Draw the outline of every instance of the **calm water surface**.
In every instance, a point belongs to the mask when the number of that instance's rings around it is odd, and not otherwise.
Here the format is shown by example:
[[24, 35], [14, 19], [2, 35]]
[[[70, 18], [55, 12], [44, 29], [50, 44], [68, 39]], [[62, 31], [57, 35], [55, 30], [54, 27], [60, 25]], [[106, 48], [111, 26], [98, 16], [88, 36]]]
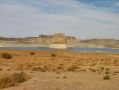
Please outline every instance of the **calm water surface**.
[[[108, 52], [119, 53], [119, 49], [105, 48], [68, 48], [64, 50], [69, 51], [74, 51], [87, 52]], [[52, 49], [45, 47], [0, 47], [0, 50], [52, 50]]]

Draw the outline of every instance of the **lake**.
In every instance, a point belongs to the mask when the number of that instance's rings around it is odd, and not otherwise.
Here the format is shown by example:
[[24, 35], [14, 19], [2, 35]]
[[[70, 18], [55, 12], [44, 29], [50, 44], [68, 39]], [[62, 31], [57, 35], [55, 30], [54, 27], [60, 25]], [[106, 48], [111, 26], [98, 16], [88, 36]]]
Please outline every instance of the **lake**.
[[[112, 53], [110, 52], [115, 53], [119, 53], [119, 49], [105, 48], [68, 48], [64, 50], [69, 51], [74, 51], [87, 52], [109, 52]], [[47, 47], [0, 47], [0, 50], [53, 50], [55, 49], [51, 49]]]

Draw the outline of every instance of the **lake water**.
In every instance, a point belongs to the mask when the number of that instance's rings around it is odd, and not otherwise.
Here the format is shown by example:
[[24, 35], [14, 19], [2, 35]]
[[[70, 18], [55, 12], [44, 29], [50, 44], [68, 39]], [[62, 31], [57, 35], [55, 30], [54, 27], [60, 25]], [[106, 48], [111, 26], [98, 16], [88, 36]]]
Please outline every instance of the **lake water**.
[[[87, 52], [110, 52], [111, 54], [111, 52], [115, 53], [119, 53], [119, 49], [105, 48], [68, 48], [64, 50], [69, 51], [74, 51]], [[0, 47], [0, 50], [54, 50], [46, 47]]]

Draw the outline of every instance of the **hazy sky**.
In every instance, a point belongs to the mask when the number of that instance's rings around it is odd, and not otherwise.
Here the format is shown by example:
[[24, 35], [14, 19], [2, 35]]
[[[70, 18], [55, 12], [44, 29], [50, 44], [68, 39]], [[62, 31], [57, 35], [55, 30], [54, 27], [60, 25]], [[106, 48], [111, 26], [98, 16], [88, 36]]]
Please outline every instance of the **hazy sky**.
[[119, 39], [119, 0], [0, 0], [0, 36], [9, 37], [19, 37], [36, 36], [40, 34], [50, 34], [58, 32], [63, 32], [68, 35], [72, 35], [82, 39], [97, 38], [110, 38]]

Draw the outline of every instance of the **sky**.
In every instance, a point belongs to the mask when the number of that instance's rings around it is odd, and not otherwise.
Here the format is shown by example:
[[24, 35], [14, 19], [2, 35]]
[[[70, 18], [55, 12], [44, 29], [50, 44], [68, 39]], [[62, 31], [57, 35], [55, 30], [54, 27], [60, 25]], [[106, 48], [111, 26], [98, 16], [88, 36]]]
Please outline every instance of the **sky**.
[[115, 39], [119, 39], [119, 0], [0, 0], [0, 36], [7, 37], [26, 37], [37, 36], [40, 34], [51, 34], [61, 32], [65, 33], [67, 35], [71, 35], [76, 37], [80, 39], [87, 39], [98, 38]]

